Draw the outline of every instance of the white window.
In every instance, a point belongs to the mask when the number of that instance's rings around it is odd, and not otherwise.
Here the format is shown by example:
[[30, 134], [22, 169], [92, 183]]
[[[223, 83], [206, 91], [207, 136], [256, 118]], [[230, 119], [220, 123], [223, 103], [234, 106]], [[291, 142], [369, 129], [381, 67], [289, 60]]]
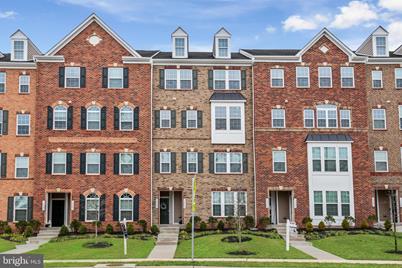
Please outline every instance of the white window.
[[333, 216], [338, 216], [338, 198], [337, 191], [326, 191], [326, 215]]
[[272, 109], [272, 128], [285, 128], [285, 109]]
[[347, 147], [334, 147], [324, 146], [320, 147], [316, 146], [312, 148], [312, 166], [313, 172], [349, 172], [349, 151]]
[[273, 150], [273, 172], [276, 173], [286, 173], [287, 171], [286, 152], [286, 151]]
[[[241, 130], [242, 128], [242, 110], [240, 106], [216, 106], [215, 109], [215, 130]], [[229, 112], [226, 111], [229, 110]]]
[[241, 87], [241, 74], [240, 70], [214, 70], [214, 89], [219, 90], [227, 90], [225, 89], [232, 90], [239, 90]]
[[17, 135], [26, 136], [30, 134], [30, 115], [28, 114], [17, 114]]
[[187, 152], [187, 173], [197, 173], [198, 171], [198, 153], [196, 152]]
[[378, 129], [383, 130], [381, 129], [386, 129], [386, 113], [385, 109], [372, 109], [373, 125], [373, 129]]
[[100, 173], [100, 153], [86, 153], [86, 174], [89, 175], [99, 175]]
[[120, 221], [124, 221], [124, 219], [127, 221], [132, 221], [133, 219], [133, 198], [130, 194], [126, 193], [125, 193], [121, 195], [120, 199], [120, 203], [119, 207], [120, 209], [119, 214], [120, 212], [120, 218], [119, 216]]
[[160, 127], [163, 128], [171, 128], [171, 111], [169, 110], [160, 110]]
[[100, 130], [101, 111], [101, 110], [99, 107], [95, 106], [89, 106], [87, 110], [87, 130]]
[[108, 68], [108, 88], [123, 88], [123, 68]]
[[324, 147], [324, 171], [327, 172], [336, 172], [337, 168], [336, 167], [336, 148], [334, 147]]
[[383, 84], [382, 79], [382, 71], [377, 70], [373, 70], [372, 73], [372, 88], [381, 88], [383, 87], [382, 82]]
[[85, 220], [88, 221], [98, 221], [99, 219], [100, 200], [98, 195], [94, 193], [90, 193], [86, 198], [86, 216]]
[[314, 191], [314, 216], [323, 216], [323, 200], [322, 191]]
[[68, 88], [79, 88], [80, 86], [80, 67], [65, 67], [65, 87]]
[[354, 83], [354, 68], [352, 67], [342, 67], [340, 68], [341, 72], [341, 87], [344, 88], [353, 88], [355, 87]]
[[[314, 191], [314, 216], [322, 216], [326, 215], [335, 216], [335, 217], [339, 215], [344, 216], [342, 217], [350, 216], [350, 191], [326, 191], [325, 194], [325, 200], [324, 200], [322, 191]], [[339, 200], [338, 194], [340, 194], [340, 198]]]
[[376, 44], [376, 56], [387, 56], [386, 41], [386, 37], [381, 36], [377, 36], [376, 38], [375, 36]]
[[218, 106], [216, 107], [215, 108], [215, 129], [218, 130], [226, 130], [227, 128], [227, 118], [226, 107], [222, 107]]
[[2, 133], [3, 129], [3, 110], [0, 109], [0, 135], [4, 134]]
[[305, 109], [304, 112], [304, 127], [307, 128], [314, 128], [314, 110], [312, 109]]
[[395, 87], [398, 88], [402, 88], [402, 68], [395, 68]]
[[13, 42], [14, 46], [13, 47], [13, 60], [24, 60], [25, 58], [25, 45], [26, 41], [16, 40], [14, 41]]
[[175, 57], [184, 57], [185, 55], [185, 38], [180, 38], [176, 37], [174, 38], [175, 50]]
[[317, 127], [320, 128], [336, 128], [337, 126], [337, 109], [335, 105], [317, 105]]
[[189, 128], [197, 128], [197, 111], [193, 110], [187, 110], [186, 113], [186, 127]]
[[402, 130], [402, 105], [399, 105], [399, 129]]
[[330, 67], [318, 67], [319, 83], [319, 87], [322, 88], [331, 88], [332, 86], [332, 68]]
[[120, 175], [131, 175], [133, 174], [133, 170], [134, 160], [133, 153], [120, 153], [120, 158], [119, 156], [120, 161], [119, 166], [120, 164]]
[[237, 216], [244, 217], [247, 213], [246, 209], [247, 205], [247, 196], [246, 192], [212, 192], [212, 216], [217, 217], [232, 217]]
[[52, 174], [55, 175], [62, 175], [66, 174], [66, 153], [53, 153], [52, 156]]
[[19, 78], [19, 93], [29, 93], [30, 91], [30, 76], [28, 75], [20, 75]]
[[296, 68], [296, 86], [300, 88], [305, 88], [310, 86], [309, 69], [309, 67], [303, 67], [299, 66], [297, 67]]
[[160, 152], [160, 172], [163, 173], [171, 173], [171, 153], [169, 152]]
[[341, 191], [341, 216], [345, 217], [350, 216], [350, 195], [349, 191]]
[[374, 151], [375, 173], [376, 172], [388, 172], [388, 152], [386, 151]]
[[14, 199], [14, 222], [22, 221], [26, 221], [28, 217], [28, 197], [26, 196], [15, 196]]
[[21, 156], [15, 158], [15, 177], [18, 178], [28, 178], [29, 176], [29, 157], [21, 157]]
[[349, 168], [348, 153], [348, 149], [345, 147], [340, 147], [338, 148], [338, 152], [339, 170], [341, 172], [348, 172]]
[[349, 110], [343, 109], [345, 110], [340, 110], [340, 127], [343, 128], [350, 128], [351, 126], [351, 111]]
[[192, 70], [182, 69], [183, 70], [171, 69], [165, 69], [165, 88], [168, 89], [192, 89]]
[[0, 93], [5, 93], [6, 89], [6, 72], [0, 72]]
[[271, 69], [270, 72], [271, 83], [271, 87], [284, 87], [284, 71], [285, 70], [276, 68], [277, 69]]
[[242, 173], [242, 153], [233, 152], [227, 153], [222, 153], [215, 153], [215, 173]]
[[241, 118], [242, 118], [241, 111], [241, 107], [237, 106], [232, 106], [230, 107], [229, 108], [229, 129], [232, 130], [241, 130], [242, 121]]
[[120, 130], [124, 131], [128, 131], [133, 130], [133, 110], [131, 107], [127, 106], [124, 106], [120, 108]]
[[66, 130], [67, 128], [67, 108], [63, 106], [59, 105], [59, 106], [54, 107], [53, 125], [53, 129], [56, 130]]
[[312, 149], [312, 153], [313, 171], [316, 172], [320, 172], [322, 171], [321, 158], [321, 148], [319, 147], [313, 147]]
[[217, 39], [218, 43], [218, 57], [222, 57], [224, 58], [229, 57], [229, 39], [223, 38], [219, 38]]

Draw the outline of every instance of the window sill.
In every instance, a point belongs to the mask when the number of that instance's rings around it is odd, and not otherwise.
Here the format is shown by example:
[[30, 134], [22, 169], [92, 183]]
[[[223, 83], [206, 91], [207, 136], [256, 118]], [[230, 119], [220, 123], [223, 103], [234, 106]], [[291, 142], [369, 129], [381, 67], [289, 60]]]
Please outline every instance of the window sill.
[[347, 89], [345, 90], [352, 89], [356, 89], [356, 87], [341, 87], [341, 89]]
[[65, 176], [68, 174], [64, 173], [65, 174], [59, 174], [53, 173], [49, 175], [56, 176]]
[[20, 92], [17, 94], [22, 95], [30, 95], [30, 92]]
[[30, 137], [31, 135], [30, 134], [24, 135], [20, 134], [16, 134], [16, 137]]
[[130, 174], [123, 174], [119, 173], [119, 176], [131, 176], [136, 175], [134, 173]]
[[371, 88], [374, 90], [383, 90], [385, 88]]
[[164, 88], [164, 90], [169, 91], [191, 91], [194, 89], [192, 88], [181, 89], [179, 88]]
[[374, 129], [374, 128], [371, 130], [376, 131], [387, 131], [387, 129]]

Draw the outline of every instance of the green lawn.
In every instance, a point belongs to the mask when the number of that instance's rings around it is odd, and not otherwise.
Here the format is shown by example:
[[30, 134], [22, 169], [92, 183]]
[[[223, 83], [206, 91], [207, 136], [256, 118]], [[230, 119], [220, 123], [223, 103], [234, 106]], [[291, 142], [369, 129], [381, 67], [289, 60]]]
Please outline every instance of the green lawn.
[[15, 248], [18, 243], [9, 241], [4, 239], [0, 238], [0, 252], [4, 252], [10, 250], [15, 249]]
[[[391, 236], [368, 234], [360, 234], [356, 235], [350, 235], [336, 236], [312, 241], [314, 246], [343, 258], [348, 259], [375, 260], [402, 260], [402, 255], [385, 253], [385, 251], [394, 249], [394, 238]], [[400, 246], [399, 249], [402, 249], [402, 236], [399, 236], [398, 241]]]
[[[201, 237], [195, 239], [195, 257], [200, 258], [252, 258], [293, 259], [307, 259], [311, 257], [292, 247], [288, 253], [285, 249], [285, 242], [281, 239], [272, 239], [251, 235], [247, 235], [253, 239], [251, 241], [243, 242], [240, 247], [238, 243], [233, 243], [221, 242], [221, 238], [228, 236], [227, 234], [217, 234], [213, 235], [209, 235]], [[175, 258], [187, 258], [191, 257], [191, 240], [181, 240], [176, 251]], [[243, 256], [241, 255], [231, 255], [226, 253], [241, 249], [257, 253], [254, 255]]]
[[92, 249], [83, 247], [83, 244], [87, 242], [91, 242], [95, 241], [95, 238], [76, 239], [59, 242], [50, 242], [43, 245], [38, 249], [30, 252], [32, 254], [44, 254], [44, 258], [47, 260], [82, 259], [108, 259], [131, 258], [146, 258], [154, 246], [154, 239], [145, 240], [133, 239], [128, 239], [128, 248], [126, 257], [123, 253], [123, 238], [106, 238], [101, 236], [96, 239], [99, 241], [106, 241], [113, 244], [113, 246], [106, 248], [102, 248]]

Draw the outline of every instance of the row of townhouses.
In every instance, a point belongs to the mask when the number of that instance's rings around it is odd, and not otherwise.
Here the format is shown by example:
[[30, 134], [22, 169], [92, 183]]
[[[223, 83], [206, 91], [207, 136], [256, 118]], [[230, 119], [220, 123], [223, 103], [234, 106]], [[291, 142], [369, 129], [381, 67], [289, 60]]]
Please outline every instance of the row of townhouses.
[[[47, 226], [67, 225], [74, 219], [86, 222], [98, 220], [110, 223], [126, 219], [134, 222], [141, 219], [153, 224], [183, 224], [188, 222], [191, 213], [192, 177], [197, 176], [197, 213], [202, 218], [252, 215], [257, 219], [269, 216], [272, 224], [280, 224], [289, 219], [300, 224], [307, 215], [316, 224], [328, 215], [333, 216], [339, 224], [345, 216], [354, 216], [359, 223], [369, 215], [376, 215], [380, 223], [393, 217], [400, 222], [402, 201], [402, 47], [392, 52], [388, 48], [388, 32], [379, 26], [355, 52], [350, 49], [325, 28], [301, 49], [242, 49], [238, 52], [231, 52], [231, 34], [223, 27], [213, 36], [211, 52], [191, 52], [188, 34], [180, 27], [171, 35], [172, 52], [167, 52], [135, 49], [123, 40], [98, 17], [93, 13], [44, 55], [20, 29], [11, 35], [11, 53], [0, 53], [0, 220], [15, 221], [37, 219]], [[393, 205], [398, 212], [391, 215]]]

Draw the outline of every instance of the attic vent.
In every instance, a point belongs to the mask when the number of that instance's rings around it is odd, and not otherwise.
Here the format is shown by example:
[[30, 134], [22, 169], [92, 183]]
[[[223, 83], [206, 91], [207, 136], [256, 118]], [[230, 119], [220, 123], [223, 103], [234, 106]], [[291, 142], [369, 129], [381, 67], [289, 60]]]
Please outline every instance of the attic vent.
[[325, 45], [322, 46], [318, 49], [320, 49], [322, 53], [326, 54], [329, 50]]
[[95, 46], [99, 44], [102, 40], [96, 33], [93, 33], [92, 35], [87, 38], [87, 41], [93, 46]]

